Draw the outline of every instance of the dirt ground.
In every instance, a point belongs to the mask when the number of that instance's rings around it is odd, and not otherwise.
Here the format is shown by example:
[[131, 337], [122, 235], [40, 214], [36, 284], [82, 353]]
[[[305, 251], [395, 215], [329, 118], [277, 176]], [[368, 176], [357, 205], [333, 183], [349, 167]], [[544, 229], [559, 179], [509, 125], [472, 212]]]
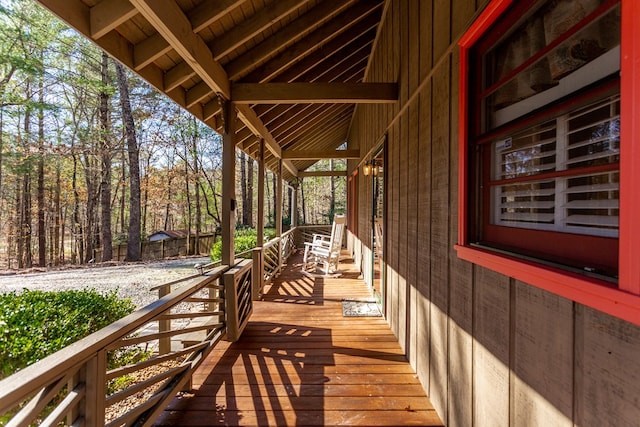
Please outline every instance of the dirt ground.
[[157, 293], [149, 290], [153, 287], [197, 273], [193, 265], [209, 263], [209, 257], [191, 257], [154, 262], [136, 263], [111, 263], [53, 270], [33, 269], [27, 272], [5, 271], [0, 271], [0, 293], [19, 292], [23, 289], [53, 291], [93, 288], [99, 291], [109, 292], [115, 289], [121, 298], [130, 298], [139, 309], [157, 299]]

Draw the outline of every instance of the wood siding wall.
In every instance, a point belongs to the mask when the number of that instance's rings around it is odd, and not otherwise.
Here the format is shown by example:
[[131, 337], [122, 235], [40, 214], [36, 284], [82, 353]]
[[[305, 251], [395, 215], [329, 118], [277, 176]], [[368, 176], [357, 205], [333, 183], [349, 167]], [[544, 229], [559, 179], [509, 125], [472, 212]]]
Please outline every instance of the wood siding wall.
[[[594, 425], [637, 426], [640, 418], [640, 328], [541, 290], [458, 259], [453, 248], [457, 233], [457, 142], [458, 56], [456, 42], [486, 1], [460, 0], [391, 0], [388, 4], [366, 81], [399, 83], [401, 101], [395, 105], [358, 106], [348, 143], [367, 154], [387, 132], [386, 195], [386, 317], [442, 419], [448, 426], [551, 426]], [[358, 233], [350, 244], [364, 270], [370, 267], [371, 179], [359, 173]]]

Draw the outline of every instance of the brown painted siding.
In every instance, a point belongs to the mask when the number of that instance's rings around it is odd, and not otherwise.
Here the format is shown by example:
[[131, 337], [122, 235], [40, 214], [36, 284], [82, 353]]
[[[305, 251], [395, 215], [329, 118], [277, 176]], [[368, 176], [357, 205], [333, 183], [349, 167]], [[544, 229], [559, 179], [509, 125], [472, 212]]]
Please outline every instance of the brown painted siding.
[[[348, 143], [367, 154], [387, 132], [386, 195], [386, 318], [444, 422], [449, 426], [592, 425], [633, 426], [640, 418], [640, 328], [501, 275], [458, 259], [453, 248], [457, 235], [457, 201], [458, 51], [454, 44], [486, 1], [460, 0], [390, 0], [385, 10], [384, 21], [366, 79], [372, 82], [398, 82], [400, 101], [393, 105], [358, 106]], [[354, 239], [365, 262], [370, 255], [371, 179], [359, 174], [359, 229]], [[362, 263], [363, 268], [370, 268], [370, 261]]]

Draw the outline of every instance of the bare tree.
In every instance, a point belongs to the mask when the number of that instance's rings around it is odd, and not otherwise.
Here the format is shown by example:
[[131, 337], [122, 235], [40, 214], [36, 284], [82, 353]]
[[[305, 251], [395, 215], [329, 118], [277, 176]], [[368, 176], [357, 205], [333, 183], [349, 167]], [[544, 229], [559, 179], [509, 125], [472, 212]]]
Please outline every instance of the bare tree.
[[127, 143], [127, 147], [129, 162], [129, 174], [130, 190], [129, 223], [126, 261], [139, 261], [141, 257], [140, 247], [141, 219], [141, 195], [140, 180], [139, 151], [130, 100], [129, 89], [126, 74], [124, 68], [121, 64], [116, 62], [115, 66], [116, 70], [121, 104], [125, 138]]
[[109, 82], [109, 59], [107, 54], [103, 52], [101, 62], [101, 74], [102, 86], [99, 95], [99, 106], [101, 162], [101, 176], [100, 193], [101, 215], [102, 256], [100, 261], [107, 261], [113, 258], [112, 249], [111, 199], [111, 174], [112, 160], [110, 134], [109, 105], [109, 94], [107, 90]]

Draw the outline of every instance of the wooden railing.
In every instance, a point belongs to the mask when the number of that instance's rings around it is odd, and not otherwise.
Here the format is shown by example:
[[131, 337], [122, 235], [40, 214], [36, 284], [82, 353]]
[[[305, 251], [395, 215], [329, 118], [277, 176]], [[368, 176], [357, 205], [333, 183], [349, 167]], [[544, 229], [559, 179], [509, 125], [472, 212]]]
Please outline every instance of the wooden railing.
[[251, 315], [256, 293], [261, 292], [263, 284], [281, 271], [282, 264], [295, 249], [295, 228], [253, 251], [255, 260], [237, 260], [234, 267], [219, 266], [219, 262], [200, 266], [198, 274], [153, 288], [160, 295], [157, 301], [26, 368], [0, 382], [0, 422], [8, 426], [56, 425], [93, 426], [150, 425], [179, 391], [189, 388], [192, 373], [221, 339], [234, 341], [239, 338]]
[[237, 341], [242, 333], [248, 322], [253, 310], [252, 285], [252, 260], [243, 260], [224, 274], [224, 284], [226, 300], [237, 302], [227, 306], [227, 333], [226, 340], [233, 342]]

